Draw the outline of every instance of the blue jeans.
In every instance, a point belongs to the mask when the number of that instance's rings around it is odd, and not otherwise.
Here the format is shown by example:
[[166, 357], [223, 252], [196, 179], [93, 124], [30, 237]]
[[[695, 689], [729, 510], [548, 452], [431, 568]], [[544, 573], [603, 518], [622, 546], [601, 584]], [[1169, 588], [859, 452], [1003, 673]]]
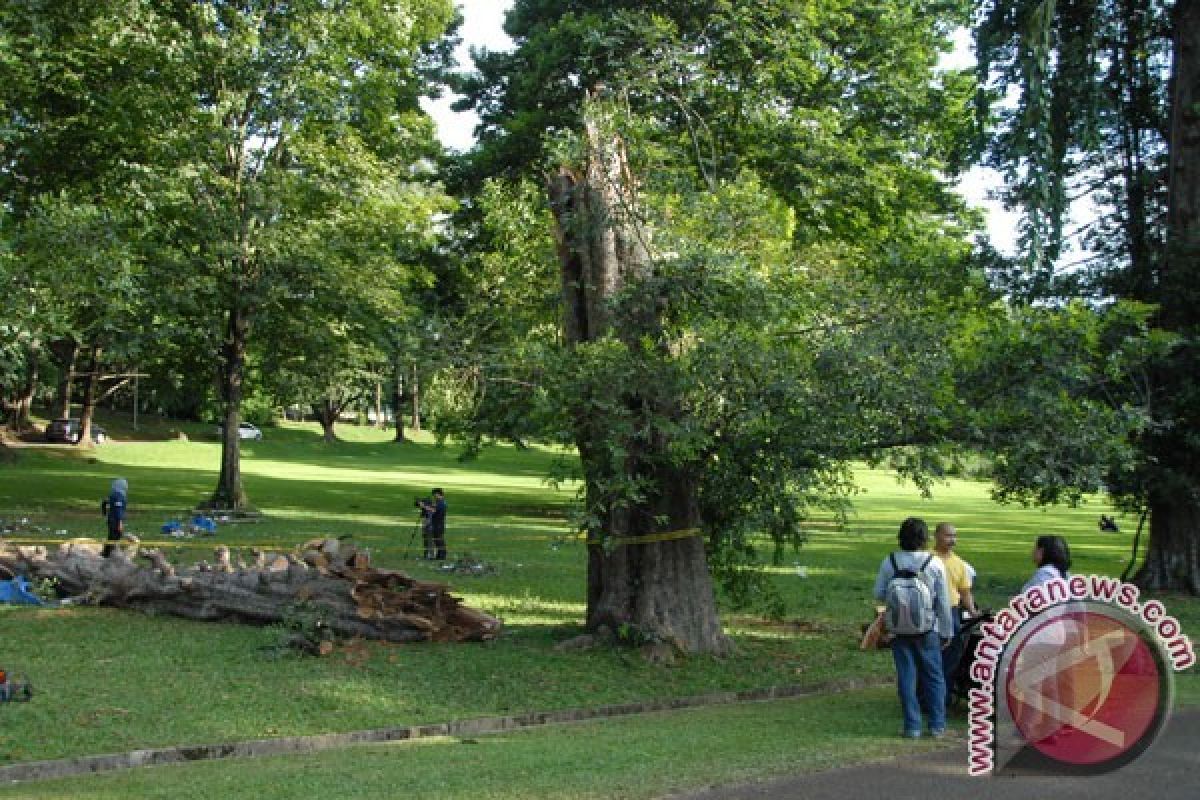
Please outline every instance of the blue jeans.
[[894, 638], [891, 647], [896, 668], [898, 692], [900, 698], [904, 720], [904, 730], [906, 734], [920, 733], [922, 726], [921, 706], [929, 709], [929, 727], [931, 731], [943, 730], [946, 725], [945, 700], [946, 688], [942, 670], [940, 639], [936, 630], [917, 636], [898, 636]]

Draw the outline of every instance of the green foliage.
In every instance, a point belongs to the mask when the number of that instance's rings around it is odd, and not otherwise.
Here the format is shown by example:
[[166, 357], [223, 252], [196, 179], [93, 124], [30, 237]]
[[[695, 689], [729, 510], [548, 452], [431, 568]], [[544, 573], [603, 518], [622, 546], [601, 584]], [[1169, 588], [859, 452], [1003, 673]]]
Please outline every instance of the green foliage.
[[491, 173], [540, 159], [542, 132], [576, 129], [585, 93], [602, 84], [621, 97], [636, 116], [653, 121], [664, 147], [712, 183], [731, 180], [746, 167], [762, 173], [776, 192], [787, 197], [805, 223], [797, 233], [811, 241], [836, 236], [878, 236], [894, 214], [928, 202], [945, 203], [920, 160], [925, 157], [958, 165], [969, 128], [965, 114], [970, 85], [957, 76], [930, 77], [948, 26], [965, 20], [966, 6], [912, 2], [846, 6], [840, 2], [804, 3], [782, 0], [749, 4], [717, 0], [689, 0], [669, 3], [613, 2], [550, 2], [531, 0], [515, 3], [506, 28], [519, 47], [511, 53], [486, 53], [478, 61], [480, 76], [465, 86], [485, 122], [482, 162]]
[[138, 249], [138, 231], [127, 210], [115, 204], [103, 206], [63, 194], [37, 197], [27, 217], [21, 222], [13, 240], [15, 256], [23, 266], [25, 286], [37, 292], [44, 305], [37, 312], [37, 327], [47, 337], [71, 337], [78, 341], [121, 345], [121, 340], [141, 328], [145, 304], [142, 257]]
[[0, 294], [13, 303], [3, 316], [19, 325], [25, 338], [39, 348], [66, 339], [104, 346], [103, 369], [124, 372], [136, 356], [149, 319], [143, 239], [148, 228], [141, 176], [144, 167], [161, 153], [160, 133], [174, 121], [189, 100], [181, 70], [180, 27], [161, 4], [112, 2], [7, 3], [0, 7], [0, 58], [6, 79], [0, 87], [0, 149], [4, 154], [0, 177], [1, 234], [5, 255], [0, 261]]
[[43, 601], [49, 603], [56, 602], [59, 598], [57, 590], [57, 580], [54, 578], [43, 578], [32, 583], [32, 590], [33, 594]]
[[279, 656], [285, 654], [292, 646], [296, 636], [313, 645], [321, 642], [334, 640], [334, 636], [327, 609], [310, 602], [297, 602], [284, 611], [280, 622], [274, 626], [278, 636], [277, 644], [266, 652]]
[[[33, 6], [9, 9], [24, 38], [56, 46], [32, 49], [31, 67], [13, 94], [22, 104], [16, 134], [38, 147], [64, 129], [112, 151], [100, 164], [106, 171], [58, 168], [52, 175], [82, 196], [103, 189], [101, 208], [120, 208], [145, 231], [137, 250], [147, 269], [125, 290], [145, 301], [138, 315], [170, 343], [158, 351], [160, 396], [178, 396], [183, 376], [218, 376], [221, 416], [240, 413], [248, 359], [261, 363], [266, 341], [295, 344], [308, 355], [327, 347], [313, 363], [336, 363], [347, 351], [341, 336], [301, 335], [334, 329], [355, 334], [359, 348], [370, 343], [387, 316], [404, 314], [404, 293], [421, 274], [415, 263], [436, 239], [433, 217], [448, 207], [423, 165], [437, 153], [430, 120], [418, 109], [431, 54], [425, 49], [454, 18], [450, 3], [232, 3], [217, 1], [187, 4], [123, 3], [111, 22], [103, 15], [109, 3], [77, 20]], [[70, 80], [38, 89], [37, 72], [54, 70], [60, 60], [67, 61]], [[127, 58], [135, 94], [123, 80], [106, 87], [104, 76]], [[292, 324], [301, 303], [316, 324], [306, 327]], [[242, 497], [240, 486], [221, 486], [222, 496]], [[97, 246], [94, 257], [114, 261], [111, 253]], [[91, 87], [99, 89], [102, 103], [92, 105]], [[136, 138], [124, 126], [140, 124]], [[237, 482], [235, 469], [221, 479]], [[71, 103], [87, 111], [68, 113]]]
[[529, 180], [513, 184], [489, 179], [458, 218], [464, 251], [459, 269], [446, 276], [446, 290], [459, 300], [447, 310], [445, 336], [429, 354], [441, 367], [428, 394], [434, 429], [443, 440], [449, 437], [466, 442], [467, 455], [477, 454], [486, 441], [538, 439], [569, 442], [567, 423], [550, 396], [546, 368], [560, 358], [559, 307], [561, 293], [550, 216], [539, 188]]
[[[846, 513], [856, 490], [845, 463], [854, 458], [889, 463], [926, 492], [960, 460], [984, 452], [1006, 498], [1045, 502], [1096, 490], [1105, 467], [1128, 462], [1128, 439], [1146, 426], [1135, 378], [1152, 344], [1136, 310], [1117, 309], [1107, 316], [1085, 308], [1013, 312], [998, 305], [966, 237], [972, 224], [941, 179], [967, 161], [969, 77], [934, 70], [947, 27], [961, 20], [961, 7], [897, 4], [849, 10], [837, 4], [686, 2], [584, 4], [517, 2], [507, 25], [518, 49], [480, 58], [480, 76], [466, 85], [486, 124], [476, 169], [581, 168], [586, 149], [574, 133], [584, 115], [626, 146], [637, 189], [636, 231], [652, 265], [612, 300], [613, 333], [556, 356], [518, 315], [508, 338], [528, 384], [496, 404], [524, 422], [541, 421], [545, 435], [564, 441], [563, 409], [601, 433], [583, 455], [591, 491], [580, 524], [593, 528], [610, 510], [634, 507], [652, 491], [653, 458], [696, 477], [712, 557], [734, 596], [746, 601], [754, 591], [738, 585], [741, 564], [756, 556], [754, 537], [769, 532], [776, 561], [804, 540], [804, 524], [814, 513]], [[543, 250], [517, 249], [510, 239], [478, 241], [510, 275], [551, 260], [546, 237], [536, 233]], [[517, 217], [529, 191], [510, 189], [506, 204], [484, 208], [485, 220]], [[485, 403], [468, 403], [476, 430], [499, 430]]]
[[[247, 421], [259, 426], [273, 425], [279, 417], [278, 407], [269, 396], [261, 392], [253, 392], [243, 400], [243, 418]], [[220, 422], [218, 418], [213, 421]]]
[[964, 359], [963, 396], [970, 399], [961, 423], [968, 432], [974, 432], [983, 451], [996, 454], [992, 471], [998, 497], [1032, 503], [1079, 502], [1083, 495], [1109, 488], [1121, 494], [1121, 484], [1111, 485], [1114, 476], [1127, 475], [1137, 462], [1136, 439], [1154, 424], [1147, 412], [1147, 369], [1172, 346], [1170, 340], [1149, 330], [1150, 309], [1133, 303], [1117, 303], [1101, 314], [1078, 302], [1061, 308], [997, 307], [991, 317], [979, 317], [958, 343], [960, 358]]
[[[1137, 4], [1104, 1], [1079, 3], [1003, 2], [990, 5], [976, 29], [981, 84], [994, 90], [990, 99], [1016, 98], [985, 118], [992, 162], [1006, 171], [1009, 199], [1026, 213], [1023, 268], [999, 273], [1005, 285], [1020, 301], [1059, 303], [1078, 297], [1148, 304], [1135, 312], [1161, 330], [1144, 330], [1132, 340], [1100, 338], [1119, 374], [1124, 364], [1140, 361], [1132, 381], [1108, 373], [1104, 382], [1063, 375], [1066, 392], [1084, 391], [1084, 399], [1061, 400], [1044, 389], [1062, 419], [1101, 431], [1123, 428], [1137, 431], [1134, 447], [1107, 447], [1107, 468], [1090, 476], [1092, 485], [1103, 483], [1128, 507], [1148, 510], [1152, 519], [1150, 549], [1139, 583], [1200, 591], [1194, 523], [1200, 496], [1200, 446], [1193, 435], [1200, 408], [1195, 388], [1197, 315], [1195, 243], [1200, 222], [1185, 189], [1197, 164], [1195, 117], [1180, 112], [1179, 88], [1195, 86], [1194, 6], [1156, 1]], [[1065, 269], [1058, 260], [1064, 249], [1063, 221], [1068, 193], [1082, 202], [1094, 200], [1101, 211], [1083, 230], [1082, 243], [1093, 250], [1086, 262]], [[1018, 463], [1027, 469], [1035, 459], [1045, 464], [1037, 479], [1050, 483], [1068, 451], [1053, 448], [1041, 454], [1032, 441]], [[1113, 331], [1129, 325], [1129, 315], [1118, 307]], [[1106, 449], [1102, 443], [1082, 437], [1073, 446]], [[1103, 385], [1104, 397], [1092, 394]]]
[[[1021, 262], [1003, 275], [1012, 292], [1026, 298], [1105, 291], [1143, 301], [1151, 300], [1156, 254], [1163, 244], [1166, 199], [1165, 160], [1169, 118], [1166, 90], [1170, 57], [1169, 4], [1158, 0], [1137, 4], [1105, 0], [1064, 4], [1034, 0], [995, 2], [980, 11], [975, 30], [979, 83], [977, 111], [988, 163], [1005, 173], [1007, 202], [1022, 210]], [[1068, 194], [1074, 199], [1090, 197], [1113, 212], [1096, 214], [1079, 240], [1096, 253], [1090, 262], [1068, 273], [1056, 270], [1067, 236]]]
[[739, 545], [732, 542], [722, 541], [717, 544], [716, 550], [708, 554], [708, 564], [718, 584], [722, 606], [734, 612], [754, 613], [770, 620], [782, 620], [786, 612], [786, 602], [775, 579], [758, 567], [760, 563], [756, 549], [744, 538]]

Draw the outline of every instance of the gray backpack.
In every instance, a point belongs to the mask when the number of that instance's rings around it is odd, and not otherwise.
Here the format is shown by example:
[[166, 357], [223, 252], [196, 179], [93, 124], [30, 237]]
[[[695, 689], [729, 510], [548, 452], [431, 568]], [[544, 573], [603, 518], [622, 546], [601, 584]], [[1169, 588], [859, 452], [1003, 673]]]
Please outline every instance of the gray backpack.
[[919, 635], [927, 633], [934, 628], [935, 618], [932, 589], [929, 578], [924, 572], [934, 557], [931, 553], [917, 570], [899, 569], [893, 552], [889, 557], [894, 573], [886, 588], [884, 622], [889, 633], [894, 636]]

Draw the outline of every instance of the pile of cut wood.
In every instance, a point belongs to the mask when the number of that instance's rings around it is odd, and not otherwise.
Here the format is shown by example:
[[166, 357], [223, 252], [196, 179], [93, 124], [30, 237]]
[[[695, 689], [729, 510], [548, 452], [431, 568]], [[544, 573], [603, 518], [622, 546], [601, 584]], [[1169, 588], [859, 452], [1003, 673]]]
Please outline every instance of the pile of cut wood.
[[102, 544], [91, 540], [71, 540], [51, 549], [44, 546], [19, 546], [0, 540], [0, 565], [15, 574], [24, 574], [32, 581], [53, 580], [61, 595], [80, 598], [84, 602], [202, 620], [285, 625], [302, 609], [315, 614], [333, 637], [358, 637], [396, 642], [443, 641], [482, 641], [496, 638], [502, 625], [498, 619], [463, 605], [443, 584], [416, 580], [401, 572], [371, 567], [369, 554], [348, 541], [330, 538], [308, 541], [293, 553], [250, 552], [249, 560], [238, 557], [223, 545], [216, 549], [214, 563], [203, 562], [186, 567], [172, 565], [159, 549], [140, 549], [136, 540], [124, 543], [107, 558], [102, 555]]

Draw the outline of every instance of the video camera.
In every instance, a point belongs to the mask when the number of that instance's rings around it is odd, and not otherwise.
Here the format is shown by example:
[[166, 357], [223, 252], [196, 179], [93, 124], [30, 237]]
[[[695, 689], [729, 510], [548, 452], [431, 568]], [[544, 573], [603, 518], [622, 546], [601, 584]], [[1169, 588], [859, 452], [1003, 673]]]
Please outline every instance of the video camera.
[[424, 513], [428, 513], [432, 510], [433, 502], [431, 498], [426, 498], [418, 497], [413, 499], [413, 507], [419, 509]]

